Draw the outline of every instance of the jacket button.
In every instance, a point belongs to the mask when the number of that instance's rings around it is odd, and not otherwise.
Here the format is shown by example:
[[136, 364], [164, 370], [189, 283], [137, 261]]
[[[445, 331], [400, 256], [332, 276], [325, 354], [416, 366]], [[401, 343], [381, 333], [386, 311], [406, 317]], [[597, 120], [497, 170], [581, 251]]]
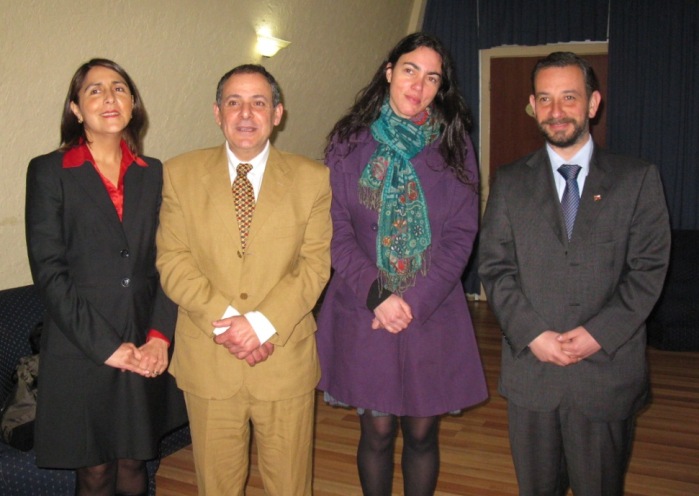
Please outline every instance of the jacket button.
[[240, 297], [242, 300], [246, 300], [248, 298], [248, 294], [246, 293], [242, 293], [241, 292]]
[[123, 258], [128, 258], [130, 255], [130, 253], [128, 249], [124, 249], [120, 251], [120, 256]]
[[243, 258], [243, 255], [239, 249], [237, 252], [237, 256], [240, 258]]
[[125, 288], [128, 288], [130, 285], [130, 278], [126, 277], [121, 280], [121, 286]]

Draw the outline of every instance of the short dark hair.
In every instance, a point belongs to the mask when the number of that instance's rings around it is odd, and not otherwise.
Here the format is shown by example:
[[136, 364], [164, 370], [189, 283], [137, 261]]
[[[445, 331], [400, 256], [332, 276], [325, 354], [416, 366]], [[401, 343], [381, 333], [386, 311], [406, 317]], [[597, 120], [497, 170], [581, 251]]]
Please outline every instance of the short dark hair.
[[61, 143], [60, 150], [66, 150], [76, 146], [83, 140], [88, 141], [83, 125], [78, 120], [71, 108], [71, 103], [79, 104], [79, 94], [88, 73], [93, 67], [104, 67], [112, 70], [119, 74], [125, 81], [133, 98], [132, 118], [123, 132], [123, 137], [132, 152], [137, 155], [142, 154], [142, 142], [148, 123], [148, 117], [139, 92], [134, 82], [125, 70], [118, 64], [110, 60], [101, 58], [94, 58], [83, 64], [76, 71], [70, 83], [64, 106], [61, 122]]
[[268, 72], [264, 66], [257, 64], [243, 64], [232, 69], [222, 76], [218, 83], [216, 93], [216, 104], [220, 107], [222, 103], [222, 94], [225, 83], [233, 76], [239, 74], [259, 74], [263, 76], [271, 86], [274, 107], [281, 103], [281, 90], [275, 78]]
[[539, 60], [533, 68], [531, 75], [532, 93], [536, 94], [535, 81], [536, 77], [539, 71], [546, 68], [555, 67], [561, 67], [576, 66], [580, 68], [583, 74], [588, 99], [594, 91], [599, 91], [599, 82], [589, 62], [585, 59], [572, 52], [553, 52], [546, 57]]
[[442, 61], [442, 70], [440, 87], [432, 103], [435, 114], [442, 127], [441, 136], [440, 152], [447, 164], [463, 182], [475, 184], [476, 178], [467, 178], [464, 168], [465, 155], [474, 151], [466, 149], [465, 138], [471, 128], [471, 112], [459, 91], [453, 62], [448, 50], [438, 38], [422, 32], [416, 32], [405, 37], [399, 41], [379, 67], [368, 85], [359, 92], [354, 103], [345, 116], [338, 121], [328, 135], [325, 152], [328, 153], [334, 141], [345, 141], [361, 130], [369, 127], [378, 117], [382, 106], [390, 92], [390, 85], [386, 78], [386, 72], [389, 67], [394, 67], [401, 56], [422, 47], [430, 48], [440, 56]]

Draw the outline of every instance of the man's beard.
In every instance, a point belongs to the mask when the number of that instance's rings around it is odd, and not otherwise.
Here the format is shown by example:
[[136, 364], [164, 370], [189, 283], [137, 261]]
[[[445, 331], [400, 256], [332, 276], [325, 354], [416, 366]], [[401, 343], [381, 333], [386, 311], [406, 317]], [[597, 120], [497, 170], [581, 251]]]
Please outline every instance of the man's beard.
[[[588, 127], [588, 121], [586, 120], [579, 124], [572, 119], [552, 119], [536, 124], [548, 143], [560, 148], [566, 148], [576, 144], [587, 131]], [[572, 134], [568, 136], [563, 132], [549, 133], [544, 126], [548, 124], [557, 124], [563, 122], [568, 123], [572, 123], [574, 127]]]

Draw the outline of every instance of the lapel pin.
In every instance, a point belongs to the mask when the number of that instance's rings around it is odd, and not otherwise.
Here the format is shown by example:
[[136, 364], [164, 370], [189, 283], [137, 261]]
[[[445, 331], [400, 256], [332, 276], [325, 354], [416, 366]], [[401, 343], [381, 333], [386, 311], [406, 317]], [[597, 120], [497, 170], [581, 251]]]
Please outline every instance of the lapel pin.
[[593, 195], [593, 199], [595, 202], [600, 201], [602, 197], [600, 196], [602, 195]]

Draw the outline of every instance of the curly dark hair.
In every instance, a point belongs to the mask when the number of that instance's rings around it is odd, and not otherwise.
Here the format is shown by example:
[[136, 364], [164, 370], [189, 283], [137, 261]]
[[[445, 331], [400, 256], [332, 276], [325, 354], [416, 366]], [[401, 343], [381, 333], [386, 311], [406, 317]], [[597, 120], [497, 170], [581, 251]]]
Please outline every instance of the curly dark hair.
[[119, 65], [111, 60], [100, 58], [94, 58], [80, 66], [75, 73], [71, 81], [65, 101], [61, 121], [61, 145], [59, 149], [64, 151], [78, 145], [81, 140], [88, 141], [83, 124], [78, 121], [71, 108], [71, 103], [79, 104], [79, 93], [89, 71], [95, 67], [104, 67], [114, 71], [123, 77], [133, 98], [132, 118], [123, 132], [123, 137], [132, 153], [139, 156], [142, 152], [142, 143], [148, 123], [147, 114], [140, 94], [134, 82], [125, 70]]
[[335, 125], [327, 137], [325, 153], [329, 152], [335, 140], [346, 141], [354, 134], [369, 127], [379, 116], [381, 107], [389, 94], [390, 85], [385, 77], [387, 68], [394, 67], [401, 56], [422, 47], [430, 48], [439, 54], [442, 60], [442, 71], [440, 87], [432, 103], [434, 114], [441, 125], [441, 137], [440, 152], [448, 166], [461, 181], [467, 184], [475, 184], [475, 178], [469, 178], [464, 168], [464, 163], [468, 150], [464, 138], [471, 129], [472, 122], [470, 110], [459, 92], [452, 59], [447, 49], [437, 38], [419, 31], [405, 37], [391, 50], [374, 75], [369, 84], [358, 93], [354, 104], [348, 111]]

